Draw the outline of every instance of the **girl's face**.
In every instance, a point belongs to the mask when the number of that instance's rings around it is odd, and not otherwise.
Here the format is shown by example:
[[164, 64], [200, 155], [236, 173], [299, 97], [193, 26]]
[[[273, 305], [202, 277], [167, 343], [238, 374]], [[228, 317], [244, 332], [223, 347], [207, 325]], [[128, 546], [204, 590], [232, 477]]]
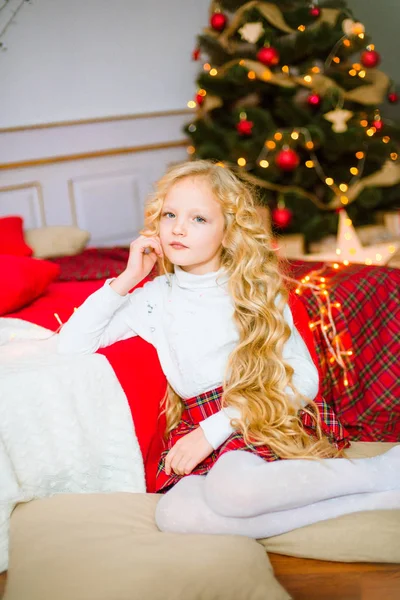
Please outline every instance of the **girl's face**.
[[206, 181], [199, 177], [187, 177], [174, 184], [165, 197], [160, 220], [160, 238], [164, 253], [170, 262], [193, 274], [204, 274], [210, 272], [217, 271], [220, 267], [221, 246], [224, 234], [224, 219], [221, 207]]

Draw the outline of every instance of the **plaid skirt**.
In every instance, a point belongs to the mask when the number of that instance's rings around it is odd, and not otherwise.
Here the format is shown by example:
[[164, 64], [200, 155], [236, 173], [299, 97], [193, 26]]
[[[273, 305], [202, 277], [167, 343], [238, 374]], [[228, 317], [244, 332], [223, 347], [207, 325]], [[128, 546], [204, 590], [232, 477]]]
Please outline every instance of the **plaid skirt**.
[[[221, 410], [221, 399], [224, 388], [220, 387], [184, 401], [184, 408], [180, 422], [176, 428], [170, 432], [167, 442], [167, 449], [161, 454], [156, 477], [156, 492], [165, 492], [179, 481], [183, 476], [172, 473], [168, 476], [165, 471], [165, 459], [169, 451], [178, 440], [198, 427], [201, 421]], [[212, 452], [206, 459], [193, 469], [192, 475], [205, 475], [221, 455], [229, 451], [238, 450], [253, 452], [268, 462], [280, 459], [268, 445], [257, 446], [246, 443], [241, 433], [237, 432], [231, 435], [220, 447]], [[321, 428], [322, 432], [336, 448], [341, 449], [349, 446], [349, 436], [337, 418], [333, 410], [321, 397], [317, 397], [314, 401], [318, 408], [321, 418]], [[311, 436], [315, 436], [315, 422], [309, 414], [301, 410], [300, 417], [306, 431]]]

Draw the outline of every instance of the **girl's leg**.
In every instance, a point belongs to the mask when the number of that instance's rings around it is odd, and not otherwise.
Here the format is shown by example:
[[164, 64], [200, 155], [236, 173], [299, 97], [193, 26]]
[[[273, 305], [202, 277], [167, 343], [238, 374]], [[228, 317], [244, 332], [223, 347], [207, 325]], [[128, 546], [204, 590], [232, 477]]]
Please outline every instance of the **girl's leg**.
[[400, 445], [392, 448], [384, 454], [371, 458], [349, 460], [342, 458], [337, 459], [311, 460], [296, 459], [267, 462], [258, 456], [246, 451], [232, 451], [221, 456], [206, 477], [203, 490], [206, 502], [215, 513], [229, 517], [253, 517], [266, 513], [300, 507], [331, 498], [355, 494], [400, 490]]
[[226, 517], [215, 513], [205, 500], [204, 490], [207, 477], [199, 476], [187, 476], [161, 498], [156, 509], [156, 522], [161, 531], [181, 533], [242, 535], [257, 539], [283, 534], [291, 530], [317, 522], [356, 512], [380, 509], [400, 509], [400, 491], [392, 491], [356, 494], [326, 500], [298, 508], [277, 512], [263, 514], [253, 517]]

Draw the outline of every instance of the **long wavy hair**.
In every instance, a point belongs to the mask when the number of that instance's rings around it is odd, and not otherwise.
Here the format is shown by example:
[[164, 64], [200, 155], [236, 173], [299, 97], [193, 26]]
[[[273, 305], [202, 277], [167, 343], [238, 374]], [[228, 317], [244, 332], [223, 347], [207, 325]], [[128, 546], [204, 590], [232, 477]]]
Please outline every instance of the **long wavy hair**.
[[[205, 160], [186, 162], [172, 166], [157, 183], [146, 204], [143, 235], [158, 235], [160, 218], [165, 197], [175, 183], [185, 178], [201, 178], [207, 182], [222, 210], [225, 222], [224, 238], [221, 249], [220, 263], [229, 276], [228, 286], [234, 306], [234, 319], [239, 335], [239, 342], [229, 357], [223, 383], [222, 405], [240, 408], [241, 418], [232, 421], [232, 426], [243, 434], [245, 441], [258, 445], [268, 445], [279, 458], [325, 458], [340, 455], [321, 432], [319, 411], [312, 400], [301, 395], [292, 383], [294, 369], [282, 359], [282, 350], [292, 331], [283, 316], [289, 293], [284, 283], [284, 264], [273, 249], [271, 232], [262, 222], [255, 204], [255, 191], [223, 164]], [[182, 401], [168, 383], [165, 401], [167, 432], [175, 428], [180, 420], [183, 409]], [[306, 432], [299, 416], [298, 407], [302, 404], [315, 421], [317, 436], [312, 437]], [[159, 272], [173, 273], [173, 265], [167, 259], [159, 262]], [[288, 385], [294, 395], [285, 392]]]

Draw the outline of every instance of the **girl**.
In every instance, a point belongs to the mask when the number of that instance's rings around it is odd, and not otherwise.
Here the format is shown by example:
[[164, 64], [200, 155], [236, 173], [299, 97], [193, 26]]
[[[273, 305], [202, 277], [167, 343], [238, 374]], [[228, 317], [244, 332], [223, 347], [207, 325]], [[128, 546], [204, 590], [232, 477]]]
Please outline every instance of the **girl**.
[[[127, 266], [124, 272], [86, 300], [60, 331], [58, 348], [63, 353], [89, 352], [137, 334], [155, 346], [168, 383], [166, 402], [167, 448], [161, 457], [157, 479], [157, 491], [168, 492], [158, 505], [157, 522], [163, 530], [229, 532], [261, 537], [269, 532], [265, 517], [277, 509], [301, 506], [333, 496], [394, 488], [387, 473], [396, 457], [386, 455], [386, 461], [313, 461], [303, 459], [331, 459], [340, 456], [348, 442], [346, 434], [333, 412], [322, 400], [314, 401], [318, 391], [318, 373], [306, 346], [294, 325], [278, 260], [271, 243], [271, 234], [262, 226], [249, 189], [226, 167], [207, 161], [194, 161], [172, 167], [159, 182], [146, 207], [144, 232], [131, 245]], [[132, 289], [151, 271], [157, 260], [164, 274], [131, 293]], [[353, 475], [347, 489], [342, 483], [347, 469], [358, 471], [358, 488]], [[313, 486], [311, 480], [322, 478], [331, 485]], [[283, 461], [291, 468], [287, 470], [279, 459], [302, 459]], [[265, 518], [254, 524], [255, 514]], [[289, 483], [291, 494], [287, 503]]]

